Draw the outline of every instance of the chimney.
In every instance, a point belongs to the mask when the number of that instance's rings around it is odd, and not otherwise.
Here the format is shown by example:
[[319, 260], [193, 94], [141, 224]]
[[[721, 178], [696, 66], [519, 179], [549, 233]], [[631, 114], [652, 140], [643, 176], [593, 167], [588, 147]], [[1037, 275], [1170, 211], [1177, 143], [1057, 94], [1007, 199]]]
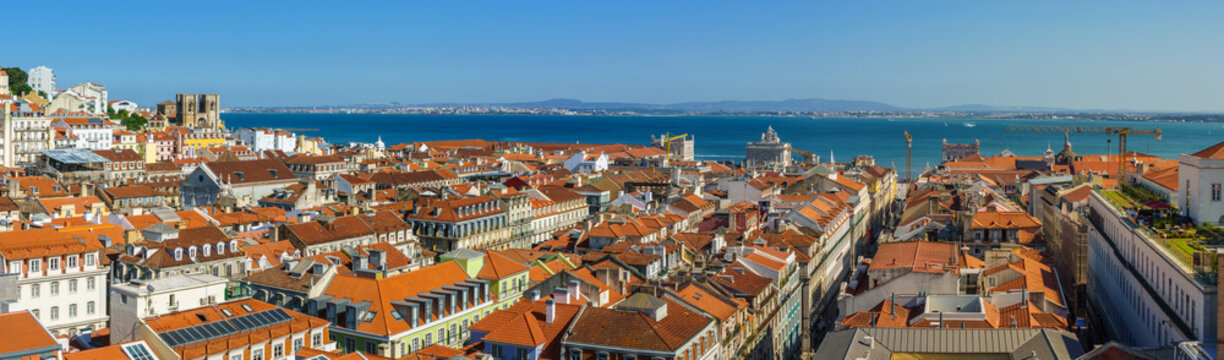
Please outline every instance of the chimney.
[[555, 308], [556, 308], [555, 304], [556, 302], [552, 299], [548, 299], [546, 302], [546, 323], [550, 324], [554, 322], [555, 316]]
[[538, 301], [540, 298], [540, 291], [538, 290], [532, 290], [530, 293], [530, 298], [532, 302]]
[[566, 288], [555, 288], [553, 294], [553, 299], [563, 304], [570, 304], [569, 300], [568, 291]]
[[1027, 307], [1027, 302], [1028, 297], [1027, 288], [1026, 286], [1022, 288], [1021, 297], [1020, 301], [1021, 301], [1020, 307], [1023, 308]]
[[571, 298], [571, 300], [576, 302], [580, 298], [579, 289], [579, 282], [576, 280], [570, 280], [568, 283], [568, 294]]

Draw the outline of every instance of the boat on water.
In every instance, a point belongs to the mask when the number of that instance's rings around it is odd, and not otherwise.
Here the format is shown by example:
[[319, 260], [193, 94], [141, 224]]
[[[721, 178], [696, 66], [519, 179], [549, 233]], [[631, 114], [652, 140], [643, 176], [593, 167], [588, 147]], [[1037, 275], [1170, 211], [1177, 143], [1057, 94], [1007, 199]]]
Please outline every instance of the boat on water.
[[970, 122], [965, 122], [964, 125], [966, 127], [970, 127], [970, 128], [978, 126], [974, 123]]

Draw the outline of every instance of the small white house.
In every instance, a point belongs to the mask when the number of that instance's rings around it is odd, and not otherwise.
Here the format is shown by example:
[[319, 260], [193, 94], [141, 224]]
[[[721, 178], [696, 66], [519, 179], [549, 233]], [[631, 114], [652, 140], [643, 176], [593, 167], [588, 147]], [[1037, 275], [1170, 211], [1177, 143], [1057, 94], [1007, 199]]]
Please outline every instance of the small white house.
[[574, 173], [583, 172], [600, 172], [608, 169], [609, 159], [604, 153], [596, 154], [589, 154], [585, 152], [581, 152], [573, 155], [565, 161], [564, 165], [566, 169]]

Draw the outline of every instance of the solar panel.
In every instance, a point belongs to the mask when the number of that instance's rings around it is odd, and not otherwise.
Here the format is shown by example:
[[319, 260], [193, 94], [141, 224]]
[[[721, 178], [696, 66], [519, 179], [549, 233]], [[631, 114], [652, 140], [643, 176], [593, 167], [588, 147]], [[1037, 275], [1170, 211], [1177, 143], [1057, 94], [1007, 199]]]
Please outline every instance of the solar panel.
[[268, 326], [292, 320], [291, 316], [282, 309], [276, 308], [229, 319], [166, 332], [158, 335], [170, 346], [175, 347], [210, 340], [249, 330]]
[[156, 359], [146, 345], [142, 342], [133, 344], [124, 345], [120, 348], [128, 358], [132, 360], [156, 360]]

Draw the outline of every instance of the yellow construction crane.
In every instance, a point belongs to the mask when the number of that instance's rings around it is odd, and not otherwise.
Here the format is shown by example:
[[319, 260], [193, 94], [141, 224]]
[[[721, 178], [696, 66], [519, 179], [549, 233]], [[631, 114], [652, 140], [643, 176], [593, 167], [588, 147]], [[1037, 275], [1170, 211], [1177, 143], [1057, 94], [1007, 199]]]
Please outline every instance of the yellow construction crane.
[[904, 132], [906, 143], [906, 181], [907, 183], [911, 181], [911, 160], [912, 138], [906, 129]]
[[812, 164], [819, 161], [819, 156], [807, 151], [797, 149], [793, 148], [789, 148], [789, 151], [798, 154], [803, 158], [805, 163]]
[[1104, 134], [1118, 136], [1118, 150], [1117, 163], [1118, 169], [1116, 173], [1118, 179], [1125, 179], [1126, 163], [1125, 156], [1127, 152], [1127, 135], [1154, 135], [1157, 141], [1162, 141], [1162, 131], [1159, 129], [1141, 129], [1126, 127], [1088, 126], [1067, 126], [1045, 125], [1009, 125], [1005, 131], [1012, 132], [1057, 133]]
[[677, 140], [681, 140], [689, 136], [687, 133], [673, 136], [669, 133], [665, 133], [662, 140], [665, 150], [667, 154], [667, 159], [670, 161], [672, 155], [671, 146], [671, 142]]

